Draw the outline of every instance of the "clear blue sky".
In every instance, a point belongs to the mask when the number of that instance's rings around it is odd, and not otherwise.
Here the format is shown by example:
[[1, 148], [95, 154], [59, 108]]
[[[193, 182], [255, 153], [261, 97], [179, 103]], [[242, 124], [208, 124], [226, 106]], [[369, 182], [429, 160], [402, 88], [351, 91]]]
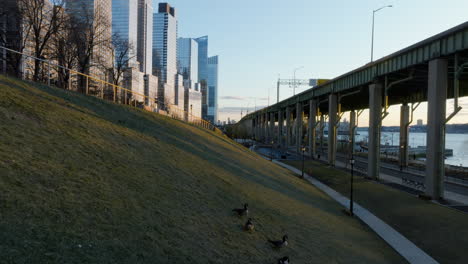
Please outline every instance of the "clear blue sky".
[[[292, 78], [294, 67], [305, 66], [297, 72], [297, 78], [332, 78], [365, 64], [370, 61], [370, 49], [372, 10], [391, 3], [394, 7], [379, 11], [376, 15], [376, 28], [374, 58], [379, 58], [464, 22], [468, 20], [468, 0], [395, 0], [391, 1], [369, 0], [331, 0], [325, 1], [313, 0], [173, 0], [167, 2], [176, 8], [179, 24], [179, 37], [190, 37], [209, 36], [209, 55], [220, 55], [219, 82], [219, 98], [220, 119], [225, 120], [229, 116], [233, 119], [240, 120], [240, 108], [265, 106], [268, 102], [267, 97], [270, 89], [270, 103], [276, 99], [276, 81], [279, 73], [282, 78]], [[283, 86], [280, 99], [292, 96], [292, 89]], [[398, 112], [387, 119], [387, 125], [398, 123]], [[465, 109], [455, 122], [463, 116], [468, 117], [468, 101], [464, 100]], [[425, 119], [424, 105], [420, 112], [418, 118]], [[159, 1], [154, 1], [155, 7]]]

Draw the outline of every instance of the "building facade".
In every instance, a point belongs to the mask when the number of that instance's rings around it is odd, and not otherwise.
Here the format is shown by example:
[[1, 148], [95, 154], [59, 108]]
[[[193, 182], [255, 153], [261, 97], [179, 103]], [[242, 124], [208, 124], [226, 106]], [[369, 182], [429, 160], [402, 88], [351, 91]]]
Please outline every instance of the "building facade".
[[198, 81], [204, 80], [207, 81], [208, 79], [208, 67], [207, 63], [208, 57], [208, 36], [204, 36], [195, 39], [198, 45]]
[[119, 38], [123, 41], [127, 42], [130, 49], [129, 49], [126, 60], [128, 60], [128, 67], [139, 67], [137, 64], [137, 50], [138, 48], [137, 43], [138, 37], [137, 33], [138, 29], [137, 21], [138, 17], [138, 5], [136, 1], [132, 0], [112, 0], [112, 35], [114, 39]]
[[154, 71], [155, 68], [160, 71], [160, 81], [174, 86], [175, 76], [177, 73], [177, 20], [175, 12], [175, 9], [166, 3], [160, 3], [158, 9], [158, 13], [154, 13], [153, 18], [153, 57], [152, 62]]
[[218, 121], [218, 64], [218, 56], [213, 56], [208, 58], [207, 62], [208, 66], [207, 68], [208, 72], [208, 80], [207, 85], [208, 89], [207, 93], [207, 119], [214, 124], [217, 119]]
[[178, 38], [177, 43], [177, 58], [178, 72], [183, 75], [184, 79], [190, 82], [189, 88], [193, 88], [195, 83], [198, 83], [198, 46], [197, 42], [193, 39], [189, 38]]
[[140, 65], [140, 71], [146, 74], [152, 74], [152, 55], [153, 47], [152, 49], [153, 35], [153, 13], [152, 0], [138, 0], [138, 29], [137, 52], [137, 59]]

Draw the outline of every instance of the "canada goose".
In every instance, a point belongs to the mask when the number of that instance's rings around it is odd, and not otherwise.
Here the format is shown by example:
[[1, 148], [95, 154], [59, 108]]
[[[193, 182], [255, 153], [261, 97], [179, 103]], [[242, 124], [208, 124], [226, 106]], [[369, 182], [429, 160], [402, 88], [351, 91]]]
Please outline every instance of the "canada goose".
[[244, 205], [244, 208], [237, 208], [232, 210], [232, 211], [237, 213], [240, 216], [247, 215], [248, 213], [248, 205], [246, 202]]
[[280, 248], [284, 246], [288, 246], [288, 236], [286, 235], [284, 235], [282, 239], [283, 240], [275, 240], [277, 241], [271, 240], [269, 238], [268, 242], [269, 242], [274, 246], [272, 247], [279, 248]]
[[254, 223], [253, 225], [252, 220], [250, 217], [247, 222], [246, 222], [244, 226], [244, 230], [249, 231], [253, 231], [254, 229]]
[[278, 264], [290, 264], [289, 259], [289, 258], [290, 257], [286, 256], [282, 258], [281, 257], [278, 261]]

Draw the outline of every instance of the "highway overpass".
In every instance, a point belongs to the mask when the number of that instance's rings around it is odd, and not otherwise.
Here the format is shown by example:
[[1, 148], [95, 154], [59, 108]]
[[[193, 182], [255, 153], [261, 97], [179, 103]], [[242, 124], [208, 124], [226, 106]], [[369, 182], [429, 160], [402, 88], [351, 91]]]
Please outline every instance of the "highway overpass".
[[[445, 135], [444, 126], [460, 109], [457, 98], [468, 95], [468, 21], [455, 27], [335, 78], [324, 84], [312, 88], [268, 107], [246, 115], [237, 125], [251, 137], [267, 143], [275, 142], [285, 149], [293, 144], [299, 152], [302, 146], [307, 146], [307, 150], [313, 158], [316, 154], [316, 140], [322, 136], [326, 118], [332, 127], [328, 137], [328, 163], [334, 166], [336, 159], [337, 126], [344, 112], [350, 111], [350, 130], [354, 132], [356, 125], [356, 116], [364, 109], [369, 109], [369, 134], [368, 177], [379, 178], [380, 130], [382, 121], [388, 114], [389, 105], [400, 105], [400, 164], [406, 167], [408, 163], [408, 145], [409, 125], [412, 120], [412, 113], [419, 103], [428, 101], [427, 135], [426, 194], [434, 199], [443, 198], [443, 192]], [[446, 100], [450, 98], [454, 98], [454, 112], [446, 113]], [[307, 133], [303, 133], [303, 120], [307, 120]]]

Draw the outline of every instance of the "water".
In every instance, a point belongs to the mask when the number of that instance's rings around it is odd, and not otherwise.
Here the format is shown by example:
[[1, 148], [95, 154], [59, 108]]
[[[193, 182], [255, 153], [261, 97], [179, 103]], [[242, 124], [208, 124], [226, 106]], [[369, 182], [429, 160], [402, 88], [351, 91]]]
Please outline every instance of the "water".
[[[453, 149], [453, 156], [447, 158], [444, 163], [458, 166], [468, 167], [468, 134], [446, 134], [446, 149]], [[409, 137], [409, 143], [410, 147], [426, 146], [427, 133], [410, 132]], [[395, 146], [399, 146], [399, 132], [381, 132], [381, 144], [385, 145], [386, 144]], [[368, 135], [368, 131], [356, 131], [360, 135], [356, 135], [356, 142], [363, 141], [367, 141]]]

